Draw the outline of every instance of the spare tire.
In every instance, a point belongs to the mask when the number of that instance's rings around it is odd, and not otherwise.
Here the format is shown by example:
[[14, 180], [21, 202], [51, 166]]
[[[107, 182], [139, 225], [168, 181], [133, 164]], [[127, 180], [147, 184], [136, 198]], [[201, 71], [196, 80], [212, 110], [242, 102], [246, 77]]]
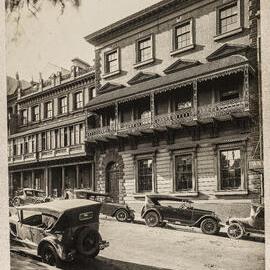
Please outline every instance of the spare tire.
[[99, 244], [101, 240], [101, 237], [98, 231], [85, 227], [87, 228], [82, 229], [79, 233], [76, 240], [76, 246], [77, 250], [80, 254], [88, 257], [92, 257], [92, 258], [98, 255], [100, 249], [99, 248]]

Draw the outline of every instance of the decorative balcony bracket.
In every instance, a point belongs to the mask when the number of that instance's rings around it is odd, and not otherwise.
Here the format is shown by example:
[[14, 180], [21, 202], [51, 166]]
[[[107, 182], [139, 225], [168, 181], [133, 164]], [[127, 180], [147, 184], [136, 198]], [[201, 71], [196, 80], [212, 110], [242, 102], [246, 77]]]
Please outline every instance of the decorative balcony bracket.
[[195, 81], [197, 80], [193, 81], [193, 105], [194, 111], [193, 120], [197, 120], [198, 106], [197, 88], [197, 81]]
[[248, 111], [249, 111], [249, 68], [247, 64], [244, 68], [244, 78], [243, 89], [243, 93], [245, 105], [245, 109], [243, 110]]

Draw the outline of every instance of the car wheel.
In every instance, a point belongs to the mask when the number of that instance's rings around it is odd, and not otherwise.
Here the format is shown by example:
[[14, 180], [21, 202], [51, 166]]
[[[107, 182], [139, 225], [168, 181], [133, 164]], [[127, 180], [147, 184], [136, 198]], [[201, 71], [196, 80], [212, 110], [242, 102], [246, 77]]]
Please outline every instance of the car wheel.
[[211, 235], [215, 234], [219, 231], [219, 227], [217, 221], [211, 218], [207, 218], [205, 219], [204, 219], [201, 223], [200, 227], [203, 233]]
[[153, 211], [148, 212], [145, 216], [145, 219], [146, 225], [150, 227], [154, 227], [158, 225], [160, 222], [159, 217], [157, 213]]
[[43, 249], [41, 254], [42, 260], [45, 263], [51, 266], [54, 266], [59, 267], [61, 262], [60, 259], [57, 254], [55, 250], [51, 245], [47, 244]]
[[242, 226], [238, 223], [233, 223], [229, 225], [227, 230], [227, 234], [229, 238], [234, 239], [240, 239], [244, 234], [244, 230]]
[[99, 244], [101, 240], [101, 237], [98, 231], [90, 229], [91, 228], [85, 228], [80, 231], [77, 237], [76, 244], [77, 249], [80, 254], [86, 256], [93, 258], [97, 256], [100, 250], [99, 248]]
[[20, 206], [21, 204], [21, 202], [19, 198], [15, 198], [13, 201], [13, 206], [16, 207]]
[[128, 214], [126, 210], [122, 209], [118, 210], [117, 211], [115, 214], [115, 216], [117, 220], [117, 221], [122, 222], [127, 222], [128, 218]]

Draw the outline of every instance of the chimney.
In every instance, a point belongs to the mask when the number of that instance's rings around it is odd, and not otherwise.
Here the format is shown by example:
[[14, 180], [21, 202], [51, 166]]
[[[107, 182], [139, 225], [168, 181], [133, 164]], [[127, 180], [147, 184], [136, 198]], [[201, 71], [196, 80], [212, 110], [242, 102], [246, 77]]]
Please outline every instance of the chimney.
[[17, 85], [18, 99], [22, 98], [21, 97], [21, 83], [19, 78], [19, 74], [17, 71], [15, 77], [17, 81]]
[[62, 72], [60, 71], [58, 71], [56, 77], [56, 84], [61, 84], [62, 74]]
[[43, 89], [43, 81], [42, 74], [43, 73], [39, 72], [39, 90], [42, 91]]

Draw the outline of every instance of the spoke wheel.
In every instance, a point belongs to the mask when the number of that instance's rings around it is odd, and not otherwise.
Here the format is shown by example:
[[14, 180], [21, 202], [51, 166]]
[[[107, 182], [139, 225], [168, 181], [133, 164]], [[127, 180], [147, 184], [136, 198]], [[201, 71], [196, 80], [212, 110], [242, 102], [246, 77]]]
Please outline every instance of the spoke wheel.
[[117, 221], [122, 222], [126, 222], [128, 219], [128, 215], [126, 211], [122, 209], [120, 210], [118, 210], [115, 215], [115, 216], [117, 220]]
[[147, 226], [152, 227], [153, 227], [157, 226], [160, 222], [159, 217], [157, 213], [153, 211], [149, 212], [148, 212], [145, 217], [145, 221], [147, 225]]
[[48, 246], [44, 247], [42, 255], [42, 261], [47, 264], [51, 266], [59, 266], [60, 262], [60, 260], [53, 247], [49, 245], [46, 245]]
[[207, 218], [203, 220], [200, 226], [203, 233], [211, 235], [216, 234], [219, 230], [218, 224], [217, 221], [211, 218]]
[[243, 236], [244, 232], [243, 227], [238, 223], [234, 223], [230, 224], [227, 230], [227, 234], [229, 237], [230, 238], [235, 239], [239, 239]]

